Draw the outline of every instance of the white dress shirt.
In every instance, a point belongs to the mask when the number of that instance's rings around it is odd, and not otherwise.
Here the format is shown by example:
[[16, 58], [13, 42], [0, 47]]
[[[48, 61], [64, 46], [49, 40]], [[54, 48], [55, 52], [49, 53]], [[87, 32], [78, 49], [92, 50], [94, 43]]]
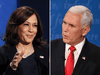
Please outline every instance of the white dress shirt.
[[[76, 63], [81, 52], [84, 44], [85, 42], [85, 37], [84, 40], [73, 47], [77, 48], [76, 49], [73, 53], [74, 53], [74, 68], [76, 64]], [[65, 57], [66, 61], [65, 59], [65, 64], [66, 66], [67, 59], [70, 52], [70, 49], [69, 49], [71, 45], [70, 45], [66, 43], [65, 46]]]

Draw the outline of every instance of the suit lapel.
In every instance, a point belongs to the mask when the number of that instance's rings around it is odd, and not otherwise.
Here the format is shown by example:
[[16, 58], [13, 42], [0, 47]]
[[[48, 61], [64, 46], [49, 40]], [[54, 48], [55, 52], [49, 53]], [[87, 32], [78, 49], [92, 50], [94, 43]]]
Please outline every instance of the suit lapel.
[[57, 63], [59, 67], [57, 68], [60, 74], [58, 75], [65, 75], [65, 69], [64, 65], [65, 57], [65, 44], [62, 39], [61, 41], [60, 39], [59, 45], [58, 43], [57, 53], [56, 51], [57, 55], [56, 59], [57, 58], [56, 60], [59, 61]]
[[88, 57], [89, 50], [88, 46], [88, 42], [87, 39], [83, 47], [77, 62], [73, 72], [73, 75], [79, 75], [81, 71], [87, 62], [89, 55]]
[[[41, 75], [42, 74], [42, 70], [44, 72], [45, 69], [45, 73], [47, 73], [48, 74], [47, 70], [48, 72], [49, 60], [48, 60], [49, 57], [48, 58], [49, 54], [48, 54], [48, 49], [46, 48], [45, 49], [38, 49], [38, 48], [34, 47], [34, 50], [35, 50], [35, 59], [36, 59], [37, 65], [38, 66], [38, 73], [39, 73], [39, 75]], [[43, 66], [43, 65], [45, 65]], [[45, 67], [44, 66], [45, 66]], [[43, 73], [44, 74], [44, 73]]]
[[66, 43], [62, 42], [62, 50], [61, 48], [62, 54], [61, 52], [62, 56], [61, 54], [62, 58], [63, 62], [62, 60], [62, 66], [64, 66], [63, 70], [62, 68], [62, 71], [64, 74], [61, 75], [65, 75], [65, 66], [64, 65], [65, 59], [65, 44]]
[[47, 67], [48, 67], [49, 60], [47, 59], [49, 58], [48, 55], [49, 55], [47, 49], [46, 50], [44, 49], [39, 49], [35, 47], [34, 46], [35, 52], [35, 58], [37, 62], [37, 63], [41, 63]]

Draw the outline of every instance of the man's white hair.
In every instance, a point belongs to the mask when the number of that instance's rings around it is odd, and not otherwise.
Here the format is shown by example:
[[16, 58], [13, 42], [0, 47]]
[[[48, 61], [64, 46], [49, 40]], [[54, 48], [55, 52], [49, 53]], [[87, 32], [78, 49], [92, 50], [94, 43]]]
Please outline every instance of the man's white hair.
[[91, 27], [93, 19], [93, 16], [91, 12], [87, 7], [79, 5], [75, 6], [72, 6], [68, 11], [72, 12], [73, 13], [77, 13], [75, 14], [79, 13], [83, 14], [83, 16], [81, 20], [82, 27], [84, 28], [86, 26], [90, 26]]

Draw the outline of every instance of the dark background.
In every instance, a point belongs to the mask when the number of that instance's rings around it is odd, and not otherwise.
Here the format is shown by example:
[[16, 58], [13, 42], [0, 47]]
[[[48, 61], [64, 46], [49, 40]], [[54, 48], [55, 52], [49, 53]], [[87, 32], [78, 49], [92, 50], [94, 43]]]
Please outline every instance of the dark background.
[[49, 44], [49, 0], [17, 0], [17, 7], [24, 6], [29, 6], [35, 9], [38, 13], [42, 22], [43, 30], [44, 31], [43, 34], [43, 38], [44, 42], [46, 39]]
[[0, 0], [0, 46], [4, 45], [5, 41], [4, 43], [3, 39], [5, 35], [7, 23], [11, 15], [15, 10], [21, 6], [29, 6], [35, 9], [38, 13], [41, 19], [44, 33], [43, 36], [43, 41], [47, 40], [48, 44], [49, 42], [49, 0]]

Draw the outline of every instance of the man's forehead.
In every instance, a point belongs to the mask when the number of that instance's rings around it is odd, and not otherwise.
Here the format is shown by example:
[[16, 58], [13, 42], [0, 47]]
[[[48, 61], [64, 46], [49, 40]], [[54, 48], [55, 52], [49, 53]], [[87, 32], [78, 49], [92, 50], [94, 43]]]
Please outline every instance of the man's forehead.
[[68, 17], [69, 18], [73, 18], [77, 19], [80, 18], [81, 19], [83, 15], [79, 13], [73, 13], [68, 11], [65, 15], [64, 18]]
[[70, 12], [67, 12], [63, 20], [64, 22], [69, 23], [74, 25], [81, 24], [82, 15], [79, 14], [81, 13], [78, 14]]

